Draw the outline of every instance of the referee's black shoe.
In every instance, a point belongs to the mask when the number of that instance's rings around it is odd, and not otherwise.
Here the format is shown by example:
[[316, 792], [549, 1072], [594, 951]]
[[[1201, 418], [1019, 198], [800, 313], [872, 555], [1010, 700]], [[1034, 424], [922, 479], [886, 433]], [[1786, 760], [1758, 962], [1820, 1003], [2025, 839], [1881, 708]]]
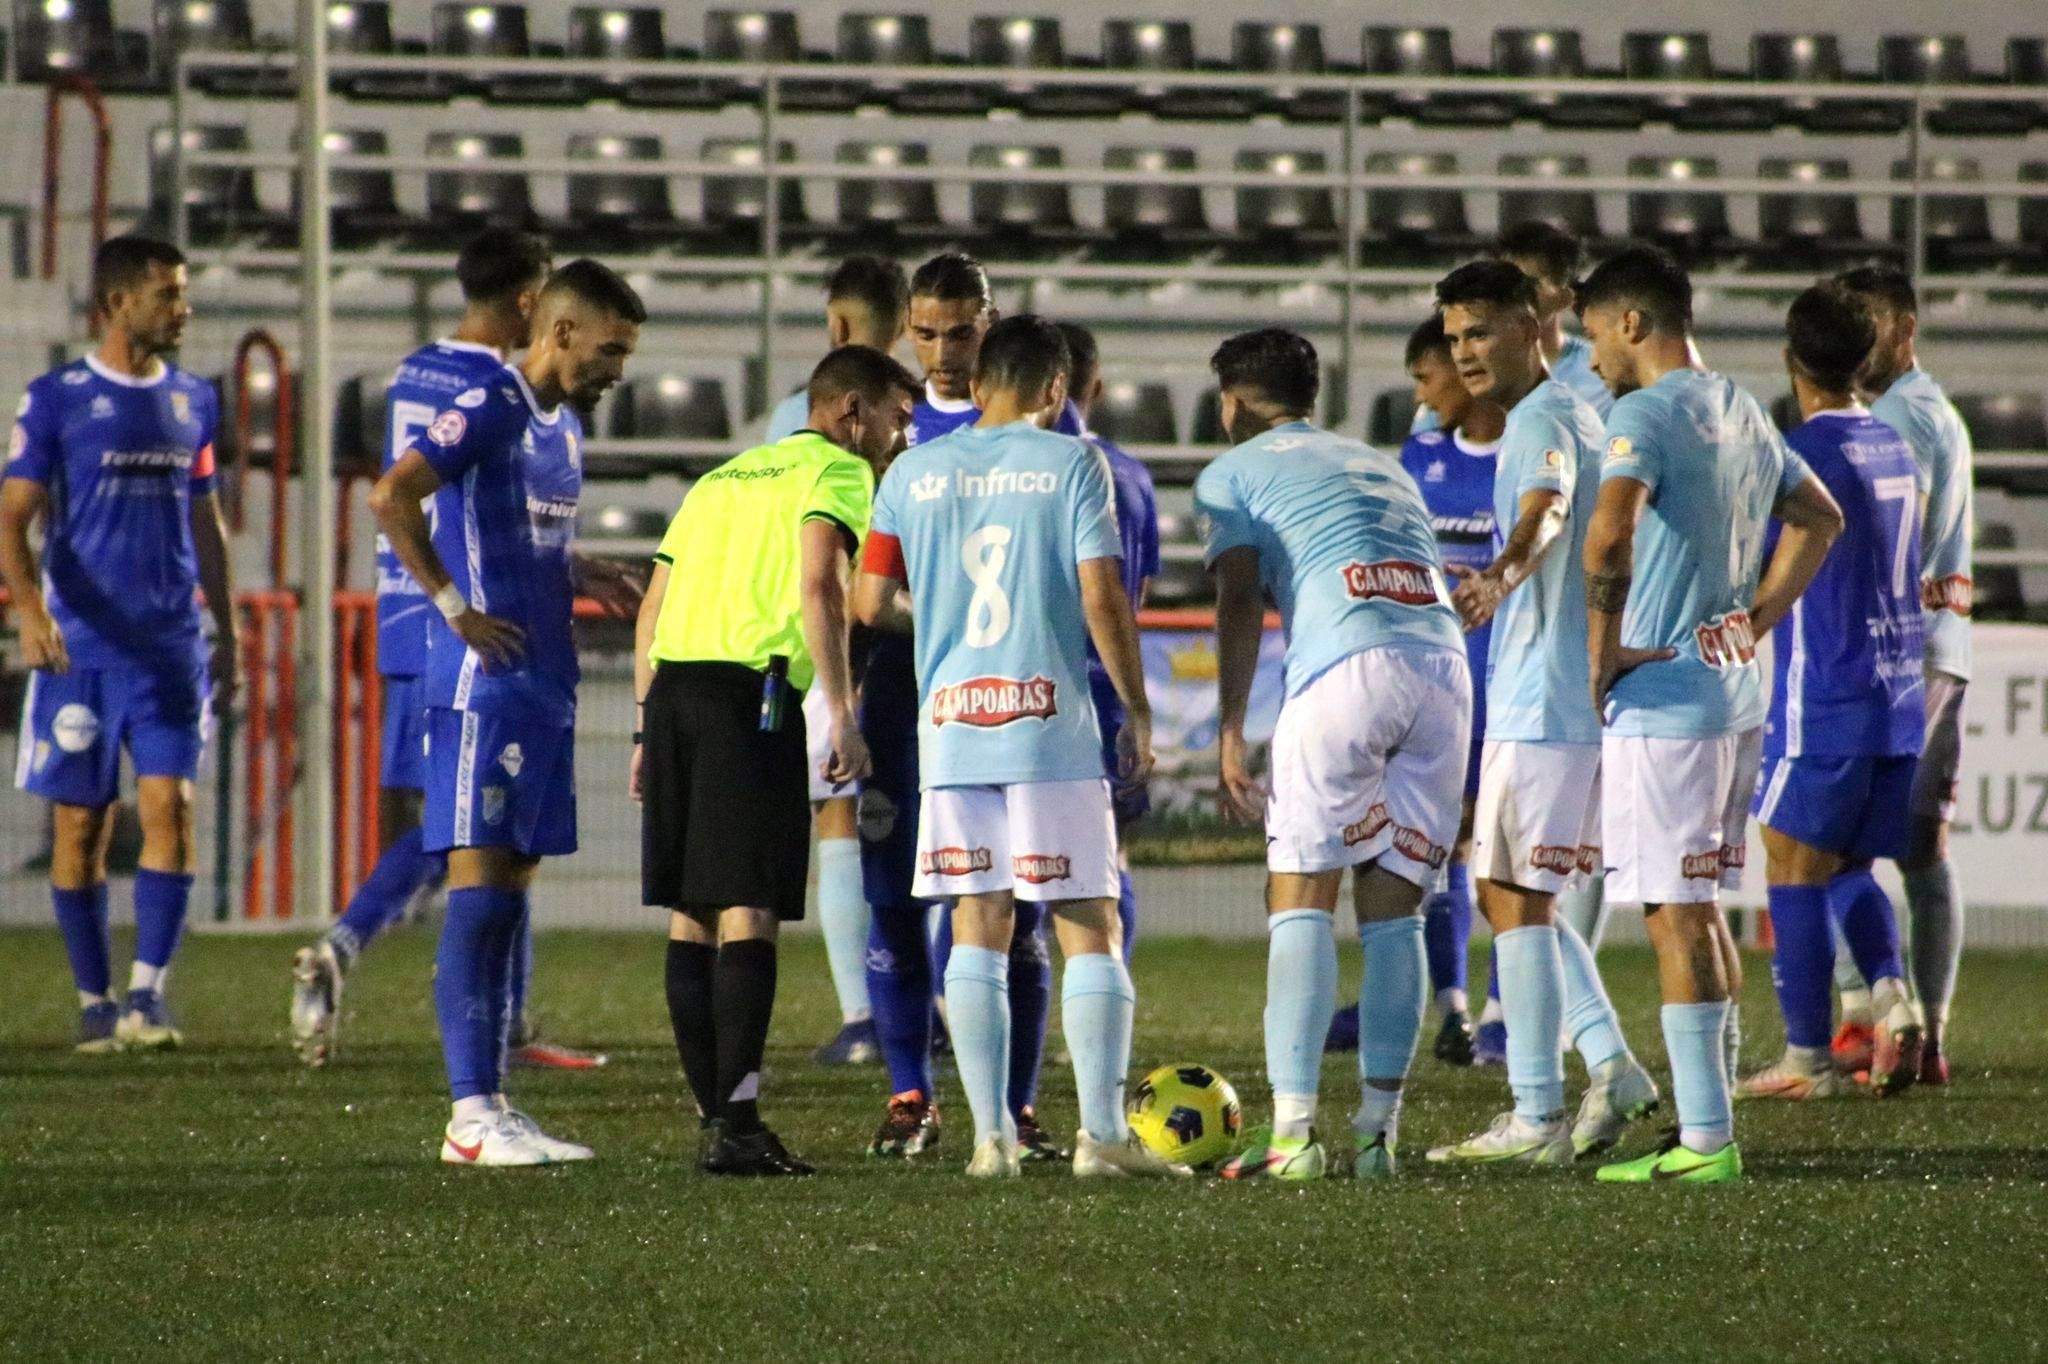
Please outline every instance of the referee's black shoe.
[[814, 1167], [791, 1154], [772, 1131], [764, 1126], [747, 1133], [728, 1133], [722, 1123], [714, 1123], [706, 1128], [699, 1168], [709, 1174], [731, 1176], [807, 1176], [815, 1173]]

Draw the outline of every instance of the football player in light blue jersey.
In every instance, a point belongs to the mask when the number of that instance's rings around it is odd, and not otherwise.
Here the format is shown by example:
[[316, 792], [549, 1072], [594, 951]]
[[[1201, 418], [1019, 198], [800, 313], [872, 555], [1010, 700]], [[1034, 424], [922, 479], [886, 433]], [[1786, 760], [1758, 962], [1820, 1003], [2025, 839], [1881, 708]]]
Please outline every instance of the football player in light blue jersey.
[[1128, 713], [1119, 741], [1125, 778], [1141, 779], [1152, 766], [1150, 715], [1132, 610], [1123, 588], [1111, 481], [1104, 459], [1085, 442], [1043, 430], [1063, 406], [1071, 358], [1057, 326], [1026, 314], [992, 326], [980, 349], [972, 391], [981, 415], [974, 425], [908, 451], [891, 466], [878, 493], [855, 608], [864, 624], [908, 628], [893, 599], [907, 584], [915, 621], [922, 793], [916, 894], [957, 900], [946, 990], [955, 1056], [977, 1132], [970, 1176], [1014, 1177], [1021, 1167], [1015, 1124], [1006, 1102], [1011, 1065], [1009, 981], [1017, 899], [1047, 906], [1064, 956], [1063, 1017], [1082, 1112], [1072, 1167], [1078, 1176], [1183, 1175], [1130, 1135], [1122, 1107], [1136, 996], [1118, 946], [1116, 836], [1094, 709], [1088, 700], [1088, 642], [1092, 639]]
[[1917, 759], [1925, 731], [1924, 647], [1919, 565], [1920, 477], [1909, 447], [1855, 402], [1855, 379], [1876, 338], [1868, 304], [1836, 283], [1805, 290], [1788, 310], [1786, 363], [1804, 421], [1786, 438], [1835, 497], [1848, 527], [1809, 589], [1773, 633], [1774, 684], [1754, 809], [1763, 824], [1774, 940], [1772, 974], [1789, 1044], [1780, 1060], [1741, 1081], [1737, 1097], [1803, 1100], [1843, 1095], [1853, 1087], [1829, 1056], [1832, 920], [1837, 920], [1881, 1004], [1871, 1083], [1880, 1095], [1897, 1094], [1919, 1079], [1924, 1033], [1904, 982], [1893, 906], [1868, 871], [1874, 856], [1900, 856], [1906, 848]]
[[[453, 1105], [439, 1154], [445, 1163], [481, 1165], [533, 1165], [591, 1158], [590, 1148], [549, 1137], [505, 1099], [503, 1070], [514, 959], [540, 858], [572, 852], [576, 845], [573, 745], [578, 665], [572, 620], [575, 591], [572, 545], [582, 478], [579, 419], [620, 376], [647, 314], [638, 296], [618, 275], [594, 261], [578, 260], [553, 272], [536, 302], [531, 346], [523, 360], [486, 385], [457, 395], [374, 486], [371, 509], [402, 564], [448, 625], [430, 638], [426, 674], [425, 849], [448, 852], [450, 893], [435, 970], [434, 995]], [[432, 525], [422, 503], [437, 499]]]
[[[1948, 827], [1954, 812], [1963, 728], [1963, 703], [1971, 669], [1970, 626], [1974, 529], [1972, 448], [1969, 434], [1942, 389], [1917, 363], [1917, 294], [1907, 277], [1891, 268], [1869, 267], [1849, 272], [1840, 281], [1868, 302], [1878, 335], [1860, 382], [1874, 396], [1870, 414], [1902, 435], [1926, 479], [1927, 506], [1922, 535], [1921, 590], [1925, 624], [1926, 736], [1911, 798], [1912, 834], [1898, 864], [1903, 875], [1911, 927], [1912, 981], [1925, 1014], [1926, 1034], [1919, 1083], [1947, 1084], [1946, 1030], [1963, 941], [1964, 906], [1948, 853]], [[1844, 992], [1845, 1040], [1854, 1051], [1870, 1052], [1869, 1005], [1852, 998], [1861, 988]], [[1860, 988], [1865, 982], [1837, 974], [1837, 982]], [[1838, 1053], [1838, 1059], [1852, 1065], [1863, 1057]], [[1860, 1038], [1848, 1025], [1863, 1022]]]
[[[1754, 399], [1721, 376], [1695, 366], [1690, 282], [1681, 267], [1660, 249], [1634, 248], [1605, 261], [1580, 288], [1581, 314], [1600, 375], [1619, 398], [1610, 416], [1598, 501], [1584, 545], [1590, 696], [1604, 722], [1602, 846], [1612, 901], [1644, 906], [1665, 998], [1662, 1014], [1679, 1122], [1676, 1135], [1656, 1152], [1601, 1168], [1605, 1182], [1721, 1182], [1741, 1177], [1740, 1153], [1733, 1138], [1728, 1043], [1731, 989], [1740, 983], [1740, 959], [1717, 900], [1724, 876], [1737, 870], [1727, 849], [1740, 846], [1764, 713], [1754, 632], [1775, 627], [1813, 578], [1844, 521], [1827, 489], [1786, 446]], [[1774, 514], [1784, 528], [1766, 566], [1764, 535]]]
[[[236, 623], [227, 545], [218, 506], [214, 446], [218, 414], [214, 387], [169, 363], [191, 315], [185, 257], [168, 242], [122, 235], [103, 242], [93, 257], [92, 296], [102, 336], [95, 351], [32, 382], [17, 409], [0, 497], [0, 570], [13, 601], [29, 680], [23, 702], [16, 783], [52, 806], [51, 893], [80, 1005], [75, 1047], [86, 1054], [176, 1047], [182, 1039], [166, 1005], [166, 975], [182, 934], [197, 858], [192, 836], [194, 789], [210, 709], [231, 706], [237, 683]], [[124, 749], [134, 772], [143, 839], [134, 891], [135, 953], [124, 1002], [113, 998], [108, 933], [107, 847]], [[207, 642], [195, 593], [201, 589], [215, 630]], [[41, 563], [28, 532], [42, 522]]]
[[[1555, 895], [1588, 875], [1598, 862], [1600, 732], [1588, 698], [1582, 577], [1578, 562], [1597, 489], [1593, 478], [1605, 437], [1596, 413], [1547, 373], [1540, 343], [1535, 279], [1507, 261], [1489, 260], [1463, 266], [1438, 283], [1436, 293], [1458, 373], [1473, 395], [1508, 408], [1493, 496], [1496, 554], [1484, 566], [1457, 565], [1454, 600], [1468, 628], [1492, 627], [1487, 673], [1488, 723], [1473, 831], [1480, 906], [1493, 928], [1507, 1032], [1507, 1069], [1515, 1105], [1481, 1133], [1428, 1153], [1436, 1161], [1560, 1165], [1613, 1147], [1627, 1123], [1656, 1107], [1657, 1088], [1627, 1048], [1589, 945], [1554, 912]], [[1567, 1035], [1586, 1061], [1589, 1083], [1577, 1125], [1566, 1124], [1560, 1043]]]
[[[809, 761], [814, 833], [817, 841], [817, 897], [819, 920], [843, 1023], [836, 1035], [811, 1053], [814, 1063], [827, 1066], [871, 1063], [881, 1058], [868, 983], [868, 948], [872, 920], [864, 891], [858, 813], [858, 791], [851, 785], [837, 789], [822, 775], [830, 733], [824, 688], [813, 688], [806, 698], [807, 733], [813, 748]], [[826, 323], [830, 348], [859, 344], [890, 355], [904, 334], [907, 280], [898, 263], [872, 255], [854, 255], [841, 262], [826, 283]], [[775, 407], [768, 422], [765, 442], [774, 443], [804, 428], [809, 419], [808, 391], [800, 389]]]
[[[1364, 957], [1359, 1054], [1362, 1091], [1348, 1164], [1363, 1179], [1394, 1175], [1401, 1093], [1424, 1013], [1426, 963], [1420, 901], [1448, 859], [1459, 828], [1471, 715], [1470, 673], [1428, 511], [1412, 478], [1388, 455], [1310, 424], [1320, 378], [1315, 348], [1297, 333], [1270, 328], [1230, 338], [1213, 355], [1224, 427], [1238, 443], [1201, 472], [1195, 492], [1218, 590], [1220, 792], [1226, 811], [1252, 823], [1263, 818], [1268, 842], [1268, 970], [1264, 1041], [1275, 1116], [1221, 1172], [1229, 1179], [1313, 1180], [1323, 1176], [1329, 1162], [1315, 1129], [1321, 1055], [1336, 1003], [1335, 909], [1345, 870], [1354, 869], [1354, 905]], [[1243, 728], [1268, 594], [1278, 607], [1286, 631], [1285, 698], [1272, 742], [1272, 792], [1267, 798], [1250, 777]]]

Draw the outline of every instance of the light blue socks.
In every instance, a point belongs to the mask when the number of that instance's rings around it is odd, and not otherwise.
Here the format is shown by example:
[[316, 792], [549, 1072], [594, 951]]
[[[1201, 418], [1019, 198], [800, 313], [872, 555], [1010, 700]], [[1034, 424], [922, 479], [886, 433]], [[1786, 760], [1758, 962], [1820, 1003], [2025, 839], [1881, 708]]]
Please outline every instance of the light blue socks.
[[1531, 1123], [1553, 1122], [1563, 1116], [1564, 1076], [1560, 1047], [1562, 1023], [1563, 964], [1559, 944], [1560, 930], [1549, 925], [1528, 925], [1504, 931], [1495, 938], [1495, 952], [1500, 965], [1501, 995], [1507, 1026], [1507, 1072], [1517, 1114]]
[[[1323, 1048], [1336, 1005], [1337, 961], [1331, 912], [1314, 909], [1291, 909], [1269, 915], [1267, 1002], [1264, 1019], [1267, 1072], [1274, 1096], [1276, 1138], [1299, 1141], [1307, 1136], [1313, 1122]], [[1421, 951], [1418, 920], [1417, 954]]]
[[1554, 923], [1562, 968], [1563, 1034], [1579, 1052], [1591, 1077], [1600, 1066], [1629, 1052], [1615, 1010], [1605, 990], [1592, 946], [1570, 921], [1560, 914]]
[[869, 908], [865, 901], [859, 839], [855, 838], [819, 839], [817, 846], [818, 887], [817, 898], [820, 927], [825, 941], [829, 965], [844, 1022], [853, 1023], [873, 1016], [866, 980], [866, 950], [869, 933]]
[[1730, 1003], [1725, 1000], [1688, 1004], [1663, 1004], [1661, 1018], [1671, 1069], [1681, 1140], [1686, 1148], [1700, 1154], [1712, 1154], [1728, 1144], [1733, 1138], [1732, 1105], [1724, 1039]]
[[1010, 1058], [1009, 953], [954, 943], [944, 975], [949, 1027], [961, 1084], [974, 1119], [977, 1145], [993, 1135], [1015, 1140], [1015, 1129], [1005, 1103]]
[[1090, 953], [1067, 959], [1062, 977], [1062, 1027], [1072, 1057], [1082, 1129], [1100, 1143], [1121, 1143], [1127, 1134], [1124, 1107], [1124, 1086], [1129, 1063], [1136, 995], [1131, 979], [1120, 956]]

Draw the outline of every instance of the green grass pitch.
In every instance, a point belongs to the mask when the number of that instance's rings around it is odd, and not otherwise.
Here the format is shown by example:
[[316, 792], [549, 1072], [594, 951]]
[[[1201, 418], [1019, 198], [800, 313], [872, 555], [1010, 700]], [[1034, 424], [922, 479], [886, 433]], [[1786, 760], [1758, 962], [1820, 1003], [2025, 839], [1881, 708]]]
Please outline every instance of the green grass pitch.
[[[648, 935], [547, 933], [539, 944], [535, 996], [550, 1035], [610, 1050], [607, 1071], [516, 1075], [514, 1096], [550, 1129], [597, 1146], [595, 1164], [537, 1172], [446, 1169], [434, 1160], [444, 1109], [428, 991], [430, 935], [403, 929], [373, 948], [351, 983], [340, 1063], [320, 1074], [301, 1069], [285, 1045], [287, 938], [204, 938], [188, 943], [172, 987], [189, 1045], [178, 1055], [81, 1058], [70, 1053], [71, 998], [56, 932], [0, 932], [0, 1356], [9, 1358], [1028, 1359], [1650, 1360], [2028, 1358], [2047, 1352], [2048, 1004], [2039, 956], [1974, 953], [1965, 963], [1950, 1092], [1738, 1111], [1749, 1177], [1733, 1188], [1596, 1187], [1587, 1171], [1442, 1173], [1424, 1167], [1423, 1148], [1480, 1126], [1503, 1102], [1502, 1077], [1417, 1061], [1403, 1132], [1404, 1176], [1396, 1186], [1079, 1185], [1061, 1171], [994, 1188], [963, 1179], [968, 1115], [951, 1107], [941, 1153], [915, 1167], [869, 1162], [860, 1153], [882, 1106], [880, 1070], [820, 1072], [805, 1054], [837, 1021], [820, 947], [804, 940], [786, 951], [766, 1107], [793, 1147], [824, 1167], [814, 1181], [720, 1182], [698, 1176], [661, 1000], [661, 942]], [[1261, 945], [1152, 940], [1140, 944], [1136, 1067], [1201, 1059], [1236, 1080], [1252, 1120], [1263, 1119]], [[1663, 1080], [1648, 955], [1614, 948], [1603, 959], [1633, 1042]], [[1748, 964], [1749, 1064], [1781, 1043], [1764, 960]], [[1325, 1068], [1325, 1101], [1339, 1127], [1358, 1083], [1347, 1057]], [[1060, 1133], [1074, 1123], [1069, 1075], [1049, 1062], [1045, 1114]]]

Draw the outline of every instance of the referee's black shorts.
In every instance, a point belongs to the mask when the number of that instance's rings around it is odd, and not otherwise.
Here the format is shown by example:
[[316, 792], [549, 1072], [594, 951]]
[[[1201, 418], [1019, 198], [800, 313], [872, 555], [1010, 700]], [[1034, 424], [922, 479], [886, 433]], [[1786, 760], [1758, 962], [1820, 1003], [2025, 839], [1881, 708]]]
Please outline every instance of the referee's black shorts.
[[740, 665], [709, 662], [660, 662], [644, 705], [642, 762], [643, 904], [673, 908], [744, 906], [771, 909], [782, 921], [800, 920], [804, 916], [810, 837], [806, 736], [800, 694], [791, 690], [783, 705], [781, 730], [764, 733], [759, 727], [764, 673]]

